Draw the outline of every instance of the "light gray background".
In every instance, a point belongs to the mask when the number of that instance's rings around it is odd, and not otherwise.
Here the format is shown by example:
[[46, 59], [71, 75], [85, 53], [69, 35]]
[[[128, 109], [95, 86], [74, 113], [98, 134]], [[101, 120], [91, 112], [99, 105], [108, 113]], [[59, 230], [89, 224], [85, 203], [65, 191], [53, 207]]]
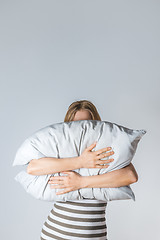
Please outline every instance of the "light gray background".
[[1, 179], [0, 183], [1, 195], [1, 239], [30, 240], [38, 240], [43, 222], [45, 221], [52, 207], [52, 203], [40, 201], [27, 194], [21, 186], [14, 179], [15, 175], [24, 167], [12, 167], [14, 156], [20, 144], [35, 131], [50, 124], [63, 121], [68, 107], [73, 101], [85, 99], [92, 101], [96, 106], [102, 119], [114, 122], [135, 129], [146, 129], [147, 133], [140, 142], [133, 163], [139, 175], [139, 181], [131, 185], [136, 197], [136, 202], [129, 200], [115, 201], [109, 202], [106, 211], [108, 234], [108, 240], [142, 240], [159, 239], [160, 206], [159, 175], [160, 164], [159, 155], [160, 89], [160, 1], [153, 0], [147, 1], [136, 0], [132, 1], [72, 0], [27, 0], [7, 1], [0, 0], [0, 72], [1, 138]]

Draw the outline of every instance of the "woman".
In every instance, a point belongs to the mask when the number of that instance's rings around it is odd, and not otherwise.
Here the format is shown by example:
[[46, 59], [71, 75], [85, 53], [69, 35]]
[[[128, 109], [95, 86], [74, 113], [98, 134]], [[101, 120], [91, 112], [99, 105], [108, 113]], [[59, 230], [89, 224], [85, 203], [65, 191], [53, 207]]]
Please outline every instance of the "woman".
[[[33, 159], [28, 165], [27, 171], [29, 174], [38, 175], [50, 174], [58, 172], [62, 172], [66, 174], [65, 176], [50, 177], [48, 184], [52, 184], [49, 186], [52, 188], [65, 189], [56, 194], [62, 194], [82, 188], [95, 188], [93, 187], [101, 188], [118, 187], [132, 184], [138, 180], [138, 176], [132, 164], [131, 164], [124, 168], [103, 174], [94, 176], [82, 176], [74, 171], [72, 170], [84, 167], [87, 168], [104, 168], [108, 167], [107, 163], [114, 161], [114, 159], [102, 160], [103, 158], [114, 154], [114, 151], [105, 153], [110, 150], [109, 146], [105, 148], [95, 151], [90, 151], [97, 145], [94, 142], [92, 145], [85, 149], [81, 156], [70, 158], [56, 159], [58, 158], [47, 158]], [[59, 201], [55, 202], [46, 221], [43, 225], [41, 233], [41, 240], [50, 240], [55, 239], [62, 240], [71, 239], [78, 240], [82, 239], [107, 240], [107, 231], [105, 213], [107, 202], [94, 199], [84, 199], [82, 200], [74, 200], [65, 202]], [[101, 120], [101, 119], [95, 106], [90, 101], [84, 100], [80, 100], [72, 103], [69, 107], [65, 117], [64, 122], [83, 120]]]

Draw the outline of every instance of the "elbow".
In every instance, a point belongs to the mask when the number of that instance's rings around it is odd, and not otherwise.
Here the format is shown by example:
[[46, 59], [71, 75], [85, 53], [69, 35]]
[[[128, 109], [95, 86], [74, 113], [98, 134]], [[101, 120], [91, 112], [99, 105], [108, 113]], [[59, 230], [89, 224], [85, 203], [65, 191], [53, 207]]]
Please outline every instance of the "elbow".
[[130, 179], [131, 183], [134, 183], [138, 181], [138, 176], [137, 172], [131, 171], [130, 174]]
[[29, 163], [27, 167], [27, 173], [30, 174], [34, 175], [33, 166], [33, 160], [35, 159], [32, 159]]
[[129, 174], [129, 178], [130, 184], [134, 183], [138, 181], [138, 175], [132, 163], [130, 163], [128, 167], [127, 165], [127, 167]]

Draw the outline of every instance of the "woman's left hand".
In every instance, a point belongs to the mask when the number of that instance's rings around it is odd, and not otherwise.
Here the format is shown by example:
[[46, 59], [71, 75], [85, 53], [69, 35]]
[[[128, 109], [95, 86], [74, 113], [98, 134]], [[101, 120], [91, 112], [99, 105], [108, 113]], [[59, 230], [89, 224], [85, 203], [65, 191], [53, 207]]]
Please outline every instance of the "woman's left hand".
[[51, 188], [55, 188], [62, 189], [60, 188], [64, 189], [64, 188], [66, 189], [60, 192], [57, 192], [56, 195], [63, 194], [72, 191], [82, 188], [81, 184], [82, 176], [76, 172], [74, 171], [64, 171], [61, 173], [69, 174], [66, 176], [51, 176], [48, 181], [49, 184], [57, 184], [55, 185], [50, 185]]

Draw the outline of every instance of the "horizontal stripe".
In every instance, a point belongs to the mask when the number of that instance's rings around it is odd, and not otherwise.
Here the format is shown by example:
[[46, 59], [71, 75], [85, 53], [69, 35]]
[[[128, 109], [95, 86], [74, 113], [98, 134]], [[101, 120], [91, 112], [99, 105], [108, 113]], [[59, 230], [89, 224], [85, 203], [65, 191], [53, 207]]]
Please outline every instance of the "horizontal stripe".
[[91, 206], [94, 204], [88, 204], [87, 206], [83, 206], [77, 205], [76, 204], [72, 205], [73, 204], [68, 203], [64, 205], [64, 204], [59, 202], [57, 203], [56, 201], [56, 205], [65, 207], [69, 209], [83, 210], [87, 211], [86, 210], [92, 211], [97, 210], [105, 210], [106, 208], [106, 206], [97, 206], [99, 207], [95, 206]]
[[86, 210], [88, 211], [80, 210], [69, 209], [65, 207], [59, 206], [55, 204], [55, 208], [68, 212], [70, 212], [80, 214], [105, 214], [105, 210], [97, 211], [90, 211]]
[[[81, 225], [84, 224], [82, 225], [91, 226], [95, 226], [102, 225], [106, 224], [106, 219], [103, 220], [105, 221], [98, 221], [100, 222], [94, 221], [92, 221], [93, 217], [91, 218], [88, 217], [89, 220], [90, 218], [90, 221], [85, 222], [83, 220], [83, 218], [81, 218], [82, 220], [82, 222], [78, 221], [75, 220], [76, 217], [72, 215], [73, 219], [72, 220], [70, 219], [71, 220], [66, 219], [63, 217], [64, 218], [55, 215], [54, 213], [54, 215], [50, 212], [49, 216], [47, 216], [52, 218], [50, 219], [54, 219], [61, 222], [68, 224], [68, 223], [73, 224], [79, 226], [77, 225]], [[83, 224], [83, 223], [83, 222], [85, 223]]]
[[[67, 236], [60, 233], [58, 233], [52, 230], [50, 233], [52, 234], [52, 238], [51, 236], [47, 236], [45, 233], [41, 232], [41, 237], [45, 240], [51, 240], [56, 239], [65, 240], [63, 239], [68, 240], [91, 240], [89, 239], [96, 240], [107, 240], [107, 236], [87, 238], [82, 238], [81, 236], [81, 238], [73, 236], [74, 237], [70, 236]], [[44, 227], [44, 231], [47, 232], [48, 232], [48, 227], [47, 229], [45, 225]]]
[[[71, 238], [73, 237], [66, 237], [65, 235], [65, 238], [57, 236], [58, 235], [52, 234], [54, 236], [51, 237], [47, 236], [41, 232], [41, 236], [40, 240], [54, 240], [52, 239], [57, 240], [87, 240], [86, 238], [82, 238], [80, 239], [75, 237]], [[107, 237], [108, 236], [104, 236], [100, 238], [92, 238], [92, 240], [108, 240]]]
[[[88, 238], [97, 237], [106, 236], [106, 232], [102, 233], [92, 234], [84, 234], [72, 233], [74, 232], [70, 233], [66, 231], [63, 231], [57, 228], [49, 226], [45, 221], [45, 226], [53, 230], [66, 235], [69, 236], [73, 236], [77, 237], [81, 238], [80, 237], [84, 238]], [[46, 235], [52, 237], [53, 235], [53, 234], [46, 232], [45, 233]], [[44, 229], [42, 229], [42, 232], [44, 232]]]
[[[52, 233], [53, 230], [55, 230], [50, 227], [54, 227], [61, 230], [65, 232], [68, 231], [66, 232], [70, 233], [74, 232], [80, 234], [84, 234], [84, 233], [86, 234], [95, 233], [93, 234], [102, 233], [106, 231], [106, 228], [100, 229], [91, 229], [93, 230], [85, 229], [75, 229], [69, 228], [55, 224], [51, 222], [47, 219], [46, 222], [45, 222], [44, 226], [46, 226], [49, 233]], [[48, 224], [48, 226], [45, 225], [46, 224]], [[83, 225], [85, 224], [84, 222]]]
[[82, 226], [70, 224], [68, 224], [58, 221], [54, 219], [49, 216], [48, 215], [48, 220], [51, 222], [64, 227], [69, 228], [75, 229], [90, 230], [104, 229], [106, 228], [106, 224], [97, 226], [98, 225], [94, 226]]
[[92, 203], [77, 202], [73, 202], [69, 201], [65, 202], [58, 201], [55, 203], [60, 203], [72, 205], [78, 206], [91, 207], [106, 207], [107, 203], [94, 203], [90, 204]]
[[67, 216], [62, 214], [60, 214], [56, 212], [52, 209], [51, 212], [52, 214], [62, 218], [64, 218], [68, 220], [77, 221], [85, 222], [89, 222], [93, 221], [94, 222], [100, 222], [105, 220], [105, 217], [101, 218], [84, 218], [82, 215], [82, 218], [79, 218], [75, 217], [77, 218]]
[[94, 240], [107, 240], [107, 231], [106, 220], [105, 215], [107, 202], [96, 200], [98, 199], [81, 199], [83, 200], [65, 201], [67, 202], [60, 201], [56, 201], [48, 216], [47, 220], [44, 223], [41, 232], [41, 240], [54, 240], [52, 239], [59, 240], [88, 240], [92, 238]]
[[[42, 238], [43, 235], [40, 237], [45, 240], [51, 239], [62, 240], [66, 240], [66, 238], [64, 238], [57, 236], [57, 235], [56, 231], [54, 235], [53, 233], [51, 234], [50, 234], [46, 231], [43, 229], [42, 230], [42, 235], [43, 233], [45, 238], [46, 239]], [[48, 237], [49, 237], [49, 238], [48, 239]]]
[[[59, 209], [58, 209], [54, 207], [54, 211], [60, 214], [71, 217], [78, 218], [100, 218], [105, 217], [105, 213], [103, 214], [80, 214], [71, 212], [67, 212], [63, 210]], [[51, 214], [53, 215], [52, 212]]]

